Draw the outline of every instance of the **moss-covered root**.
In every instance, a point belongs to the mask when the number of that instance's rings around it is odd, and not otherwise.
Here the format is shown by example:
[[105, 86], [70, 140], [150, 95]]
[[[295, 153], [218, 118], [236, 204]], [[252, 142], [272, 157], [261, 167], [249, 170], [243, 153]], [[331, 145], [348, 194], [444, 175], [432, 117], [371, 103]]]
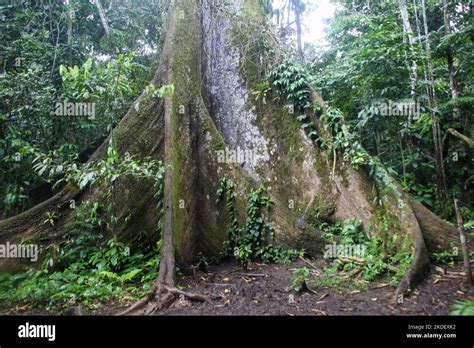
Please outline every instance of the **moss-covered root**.
[[363, 171], [350, 168], [345, 171], [346, 182], [337, 176], [335, 182], [340, 194], [336, 204], [336, 217], [341, 220], [352, 217], [359, 217], [366, 229], [370, 231], [371, 235], [381, 237], [388, 244], [396, 233], [398, 242], [393, 247], [392, 253], [410, 253], [412, 257], [411, 264], [399, 283], [392, 300], [399, 300], [400, 296], [413, 289], [423, 278], [430, 266], [428, 252], [442, 249], [446, 250], [450, 243], [456, 242], [456, 234], [455, 229], [425, 208], [408, 194], [404, 193], [399, 184], [392, 180], [392, 187], [385, 192], [381, 204], [370, 189], [372, 185], [369, 178]]
[[407, 232], [411, 242], [409, 248], [412, 252], [412, 262], [407, 271], [401, 280], [395, 292], [392, 302], [398, 301], [400, 297], [399, 296], [404, 294], [409, 290], [413, 289], [424, 277], [430, 267], [428, 251], [426, 247], [420, 225], [412, 207], [410, 203], [408, 195], [404, 194], [399, 187], [398, 207], [401, 213], [400, 218], [401, 225], [405, 230]]
[[431, 252], [439, 252], [451, 249], [452, 244], [459, 244], [458, 236], [458, 232], [455, 226], [443, 220], [436, 215], [412, 197], [409, 197], [409, 200], [419, 224], [428, 250]]
[[[42, 247], [46, 247], [60, 240], [66, 231], [67, 227], [73, 216], [72, 206], [79, 207], [83, 201], [101, 201], [101, 206], [105, 206], [109, 203], [103, 199], [103, 188], [89, 187], [81, 191], [67, 184], [63, 189], [52, 197], [45, 201], [20, 214], [5, 220], [0, 221], [0, 243], [19, 243], [23, 241], [30, 241], [38, 244]], [[127, 153], [140, 158], [149, 156], [155, 159], [163, 159], [163, 101], [151, 96], [144, 92], [135, 102], [116, 128], [116, 140], [119, 153], [122, 157]], [[119, 178], [115, 184], [115, 214], [120, 221], [127, 221], [116, 226], [115, 232], [122, 238], [129, 240], [133, 239], [138, 231], [154, 233], [159, 216], [156, 212], [156, 201], [154, 197], [153, 181], [145, 180], [139, 182], [132, 178]], [[0, 263], [0, 271], [19, 271], [24, 265], [21, 258], [1, 258]], [[108, 137], [88, 160], [93, 161], [107, 158]], [[151, 83], [158, 87], [163, 84], [163, 65], [159, 66]], [[44, 222], [48, 213], [54, 213], [56, 217], [53, 225]]]
[[[76, 190], [69, 188], [60, 192], [49, 199], [20, 214], [0, 222], [0, 244], [12, 243], [20, 243], [24, 241], [35, 242], [40, 239], [45, 245], [52, 243], [64, 233], [64, 225], [70, 218], [70, 212], [69, 205], [70, 200], [77, 198], [80, 193]], [[26, 264], [26, 260], [19, 258], [0, 258], [0, 270], [4, 272], [13, 272], [21, 270]], [[53, 213], [57, 220], [53, 225], [45, 222], [47, 212]]]
[[[391, 238], [391, 234], [398, 233], [405, 242], [397, 244], [398, 252], [409, 252], [412, 256], [412, 262], [396, 289], [393, 300], [398, 300], [407, 290], [412, 289], [422, 280], [430, 265], [428, 251], [448, 250], [450, 244], [456, 242], [457, 234], [453, 226], [445, 222], [403, 191], [398, 183], [386, 172], [388, 179], [392, 184], [387, 188], [382, 188], [389, 193], [384, 194], [384, 203], [385, 207], [382, 212], [385, 216], [385, 221], [390, 220], [389, 231], [381, 231], [385, 228], [380, 225], [380, 210], [376, 202], [381, 198], [375, 196], [371, 189], [372, 185], [371, 181], [362, 169], [344, 168], [344, 164], [332, 183], [338, 191], [335, 216], [340, 220], [357, 216], [366, 228], [371, 227], [374, 235], [386, 234], [382, 238]], [[323, 100], [310, 85], [312, 102], [318, 103], [323, 110], [327, 107]]]
[[456, 227], [444, 221], [426, 208], [412, 197], [404, 194], [405, 199], [416, 219], [417, 225], [414, 232], [415, 236], [413, 258], [412, 264], [400, 282], [392, 300], [394, 302], [400, 301], [401, 297], [407, 290], [412, 289], [421, 281], [430, 267], [428, 251], [440, 251], [447, 250], [454, 244], [458, 244]]
[[336, 204], [336, 216], [341, 220], [350, 217], [359, 217], [366, 228], [371, 231], [372, 235], [382, 237], [386, 242], [392, 238], [394, 234], [398, 235], [399, 243], [394, 246], [397, 253], [411, 253], [412, 261], [408, 269], [402, 278], [394, 294], [393, 301], [400, 300], [400, 296], [413, 289], [424, 277], [430, 266], [429, 257], [429, 252], [447, 250], [452, 243], [458, 244], [456, 229], [450, 224], [445, 222], [403, 191], [399, 184], [392, 180], [391, 188], [384, 194], [382, 207], [378, 204], [370, 189], [370, 181], [363, 171], [350, 168], [344, 173], [347, 179], [345, 183], [340, 178], [336, 177], [336, 185], [340, 194]]
[[[79, 207], [83, 201], [100, 201], [102, 207], [108, 204], [104, 199], [104, 189], [94, 187], [89, 187], [81, 191], [68, 184], [62, 190], [49, 199], [16, 216], [0, 221], [0, 243], [19, 243], [23, 241], [30, 241], [45, 247], [54, 243], [62, 238], [73, 216], [73, 206]], [[124, 156], [126, 152], [139, 158], [147, 156], [157, 159], [163, 158], [163, 134], [162, 129], [163, 103], [144, 94], [137, 99], [135, 104], [140, 106], [131, 108], [116, 128], [116, 139], [120, 155]], [[126, 177], [117, 179], [115, 186], [115, 213], [119, 220], [127, 222], [117, 225], [115, 232], [126, 240], [133, 240], [135, 232], [142, 231], [153, 233], [160, 217], [156, 212], [156, 201], [154, 197], [153, 182], [149, 180], [138, 181], [132, 178]], [[17, 271], [21, 269], [22, 263], [21, 259], [1, 258], [0, 263], [0, 271]], [[105, 159], [109, 140], [107, 138], [102, 145], [98, 148], [89, 161]], [[53, 213], [56, 217], [53, 225], [45, 222], [47, 213]]]

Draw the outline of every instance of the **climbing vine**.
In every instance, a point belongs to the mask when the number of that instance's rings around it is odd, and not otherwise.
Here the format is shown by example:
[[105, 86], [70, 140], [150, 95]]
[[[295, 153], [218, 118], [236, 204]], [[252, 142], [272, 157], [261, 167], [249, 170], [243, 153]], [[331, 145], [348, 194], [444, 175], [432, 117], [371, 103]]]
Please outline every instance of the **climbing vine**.
[[289, 263], [298, 256], [303, 254], [303, 251], [292, 249], [286, 249], [281, 246], [274, 245], [268, 241], [275, 238], [275, 231], [271, 224], [267, 222], [263, 211], [270, 208], [273, 203], [265, 188], [261, 187], [256, 189], [252, 189], [248, 195], [246, 210], [247, 214], [244, 226], [239, 226], [236, 211], [236, 203], [235, 184], [229, 179], [223, 176], [219, 183], [217, 191], [217, 201], [219, 202], [225, 198], [228, 211], [229, 224], [226, 230], [228, 239], [224, 243], [224, 255], [232, 255], [246, 267], [250, 261], [256, 258], [260, 258], [263, 262]]
[[[377, 186], [377, 193], [395, 192], [398, 197], [400, 195], [386, 168], [379, 159], [369, 154], [362, 146], [358, 136], [345, 121], [344, 117], [340, 110], [330, 106], [323, 112], [318, 104], [311, 100], [310, 87], [314, 79], [308, 69], [293, 59], [285, 58], [272, 70], [267, 73], [267, 81], [261, 83], [261, 86], [271, 86], [271, 90], [267, 88], [263, 89], [265, 98], [272, 92], [276, 100], [280, 100], [284, 97], [288, 103], [287, 107], [291, 114], [297, 114], [296, 118], [300, 123], [302, 128], [314, 144], [325, 150], [329, 157], [336, 156], [337, 151], [342, 153], [343, 159], [355, 169], [365, 165], [370, 169], [370, 174]], [[254, 92], [258, 97], [263, 94], [260, 90]], [[311, 115], [315, 115], [320, 118], [316, 120]]]
[[[369, 175], [373, 180], [378, 203], [380, 203], [382, 236], [368, 238], [360, 229], [360, 222], [347, 220], [342, 223], [330, 224], [326, 222], [316, 226], [326, 232], [326, 236], [330, 236], [337, 235], [342, 239], [342, 246], [357, 243], [362, 245], [367, 252], [365, 256], [357, 259], [337, 259], [333, 263], [333, 277], [339, 271], [348, 271], [361, 274], [364, 280], [371, 281], [376, 279], [385, 274], [390, 274], [391, 284], [396, 284], [406, 272], [412, 261], [411, 253], [404, 251], [397, 251], [396, 241], [398, 234], [394, 233], [390, 238], [387, 233], [389, 217], [384, 213], [387, 194], [393, 194], [398, 201], [398, 206], [401, 210], [404, 206], [401, 193], [389, 172], [377, 157], [372, 156], [362, 147], [358, 134], [352, 130], [339, 109], [329, 106], [324, 110], [315, 102], [311, 100], [311, 84], [313, 80], [310, 71], [293, 59], [283, 59], [275, 68], [267, 74], [267, 80], [258, 86], [272, 86], [255, 93], [257, 98], [263, 95], [265, 99], [272, 95], [277, 100], [285, 99], [290, 114], [297, 114], [296, 118], [310, 140], [317, 146], [324, 150], [330, 159], [332, 156], [335, 162], [337, 154], [341, 154], [343, 160], [355, 169], [364, 166], [369, 169]], [[383, 255], [392, 255], [389, 259]]]

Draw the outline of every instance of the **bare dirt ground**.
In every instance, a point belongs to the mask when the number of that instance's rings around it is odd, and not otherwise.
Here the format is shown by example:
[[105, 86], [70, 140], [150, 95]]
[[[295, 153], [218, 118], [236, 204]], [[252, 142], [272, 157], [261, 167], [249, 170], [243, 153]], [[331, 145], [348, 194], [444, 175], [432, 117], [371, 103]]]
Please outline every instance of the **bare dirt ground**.
[[[168, 315], [445, 315], [449, 314], [449, 306], [456, 299], [474, 299], [473, 293], [464, 288], [458, 267], [444, 268], [448, 272], [456, 272], [442, 275], [434, 267], [429, 275], [410, 296], [405, 297], [402, 304], [392, 304], [390, 300], [393, 296], [394, 288], [383, 281], [368, 284], [369, 289], [365, 291], [347, 289], [319, 288], [312, 292], [298, 293], [291, 289], [292, 269], [310, 266], [300, 260], [288, 266], [278, 265], [252, 264], [251, 269], [243, 270], [241, 266], [234, 262], [211, 266], [208, 273], [198, 272], [195, 276], [180, 279], [180, 284], [191, 291], [208, 295], [213, 299], [213, 303], [190, 303], [186, 301], [178, 301], [174, 307], [164, 310], [161, 314]], [[322, 260], [314, 260], [310, 262], [319, 269], [320, 275], [326, 263]]]
[[[312, 268], [301, 259], [289, 265], [283, 265], [252, 263], [246, 271], [236, 261], [227, 261], [217, 265], [211, 265], [206, 272], [196, 271], [194, 275], [178, 277], [178, 284], [185, 290], [207, 295], [212, 299], [212, 303], [189, 302], [183, 299], [176, 301], [172, 307], [161, 311], [156, 315], [309, 315], [447, 315], [452, 302], [459, 299], [474, 299], [474, 293], [465, 288], [462, 283], [461, 268], [459, 264], [452, 267], [433, 267], [429, 274], [413, 293], [403, 298], [403, 303], [393, 303], [391, 300], [395, 289], [384, 280], [368, 283], [368, 290], [355, 290], [351, 288], [318, 287], [311, 291], [299, 293], [290, 288], [294, 268], [308, 267], [313, 271], [312, 278], [316, 280], [322, 276], [323, 270], [327, 265], [324, 260], [311, 260]], [[99, 310], [93, 312], [81, 309], [82, 315], [115, 315], [130, 305], [114, 301], [103, 305]], [[53, 313], [42, 310], [4, 308], [0, 314], [65, 315], [74, 314], [74, 310], [60, 313]]]

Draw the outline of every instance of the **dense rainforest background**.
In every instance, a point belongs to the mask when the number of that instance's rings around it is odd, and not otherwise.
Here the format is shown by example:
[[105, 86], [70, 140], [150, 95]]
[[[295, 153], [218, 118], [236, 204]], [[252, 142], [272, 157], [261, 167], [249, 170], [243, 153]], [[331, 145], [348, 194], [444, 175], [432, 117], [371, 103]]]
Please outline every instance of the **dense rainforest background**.
[[[111, 314], [132, 312], [147, 306], [144, 313], [237, 314], [474, 314], [473, 296], [466, 268], [474, 258], [471, 251], [474, 223], [474, 132], [473, 123], [474, 31], [473, 2], [468, 0], [330, 0], [336, 10], [327, 24], [326, 39], [319, 44], [305, 39], [309, 35], [306, 26], [321, 9], [321, 2], [308, 0], [252, 0], [232, 2], [221, 0], [89, 0], [5, 0], [1, 2], [0, 79], [0, 220], [0, 242], [41, 246], [39, 262], [4, 262], [0, 279], [0, 309], [4, 314], [70, 310]], [[459, 232], [468, 242], [460, 245]]]

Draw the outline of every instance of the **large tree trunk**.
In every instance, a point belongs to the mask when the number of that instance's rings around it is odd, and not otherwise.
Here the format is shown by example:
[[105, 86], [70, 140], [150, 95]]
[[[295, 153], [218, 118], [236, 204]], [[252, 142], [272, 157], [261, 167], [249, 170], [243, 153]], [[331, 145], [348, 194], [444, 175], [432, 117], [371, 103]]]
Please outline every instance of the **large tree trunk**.
[[[155, 288], [169, 289], [174, 286], [174, 258], [184, 271], [193, 262], [198, 252], [208, 255], [217, 255], [221, 249], [227, 224], [225, 206], [215, 201], [218, 180], [224, 175], [236, 182], [237, 212], [243, 217], [246, 195], [253, 186], [266, 185], [275, 203], [271, 219], [276, 231], [276, 242], [286, 246], [303, 248], [314, 257], [320, 256], [325, 244], [320, 232], [305, 222], [306, 213], [318, 211], [322, 218], [332, 221], [358, 217], [370, 235], [383, 237], [382, 217], [389, 221], [388, 235], [399, 234], [399, 249], [413, 253], [413, 263], [399, 287], [398, 293], [414, 286], [429, 266], [428, 250], [446, 250], [457, 235], [456, 229], [440, 219], [402, 191], [398, 183], [395, 190], [387, 194], [382, 207], [366, 169], [353, 169], [338, 155], [334, 175], [332, 161], [308, 139], [293, 115], [281, 105], [269, 101], [264, 106], [247, 97], [255, 80], [251, 64], [244, 64], [247, 60], [261, 58], [247, 55], [249, 48], [240, 36], [244, 27], [257, 35], [268, 35], [263, 26], [263, 17], [257, 1], [248, 0], [225, 6], [223, 1], [200, 1], [176, 0], [170, 7], [165, 41], [159, 67], [152, 82], [157, 87], [172, 83], [176, 92], [162, 100], [144, 94], [136, 100], [140, 108], [131, 108], [117, 127], [116, 138], [119, 153], [164, 160], [168, 167], [165, 177], [163, 245], [160, 272]], [[70, 200], [100, 199], [100, 189], [92, 187], [80, 192], [68, 186], [49, 200], [19, 215], [0, 222], [0, 243], [19, 241], [25, 238], [55, 242], [67, 230], [66, 224], [71, 218]], [[155, 210], [156, 203], [153, 196], [153, 182], [121, 178], [115, 184], [115, 213], [120, 222], [115, 231], [124, 238], [132, 238], [134, 233], [141, 230], [154, 234], [156, 223], [161, 217]], [[218, 150], [252, 150], [256, 160], [243, 163], [218, 163]], [[56, 211], [59, 217], [54, 227], [44, 224], [45, 213]], [[3, 259], [0, 263], [0, 269], [17, 268], [18, 263]], [[91, 160], [104, 157], [107, 141], [92, 156]], [[229, 18], [228, 11], [239, 13], [238, 17]], [[314, 92], [314, 102], [325, 103]]]

